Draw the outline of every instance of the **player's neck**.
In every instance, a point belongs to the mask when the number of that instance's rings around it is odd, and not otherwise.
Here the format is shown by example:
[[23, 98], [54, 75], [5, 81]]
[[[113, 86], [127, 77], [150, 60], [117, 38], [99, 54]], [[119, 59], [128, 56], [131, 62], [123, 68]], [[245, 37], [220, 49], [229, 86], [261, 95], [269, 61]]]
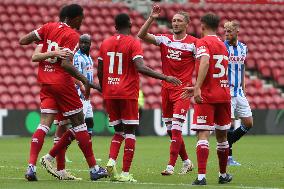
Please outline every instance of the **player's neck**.
[[174, 40], [181, 40], [185, 38], [187, 34], [185, 33], [187, 32], [182, 32], [184, 33], [176, 34], [174, 32]]
[[207, 30], [209, 31], [205, 31], [204, 33], [204, 37], [207, 36], [212, 36], [217, 35], [215, 31]]
[[236, 40], [228, 41], [230, 45], [235, 46], [237, 46], [238, 39], [234, 39]]
[[130, 33], [131, 32], [127, 29], [124, 30], [123, 28], [122, 30], [118, 30], [117, 32], [118, 34], [129, 35]]

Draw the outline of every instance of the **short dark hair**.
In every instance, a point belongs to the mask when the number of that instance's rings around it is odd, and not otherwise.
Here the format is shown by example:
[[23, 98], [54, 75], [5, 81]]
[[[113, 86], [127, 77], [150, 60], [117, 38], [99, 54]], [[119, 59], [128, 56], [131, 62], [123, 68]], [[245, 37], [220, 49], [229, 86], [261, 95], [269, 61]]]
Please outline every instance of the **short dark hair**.
[[116, 15], [115, 20], [115, 26], [117, 30], [122, 29], [129, 28], [130, 26], [130, 19], [129, 15], [125, 13], [121, 13], [121, 14]]
[[64, 21], [66, 17], [66, 13], [68, 8], [68, 5], [64, 5], [66, 6], [62, 7], [59, 13], [59, 18], [60, 22], [63, 22]]
[[201, 22], [205, 24], [206, 26], [215, 31], [216, 31], [219, 25], [220, 19], [221, 18], [217, 15], [213, 13], [209, 13], [205, 14], [205, 15], [201, 17]]
[[66, 17], [70, 19], [76, 18], [78, 16], [82, 16], [83, 14], [83, 9], [80, 5], [76, 4], [72, 4], [67, 6], [69, 7], [66, 9]]

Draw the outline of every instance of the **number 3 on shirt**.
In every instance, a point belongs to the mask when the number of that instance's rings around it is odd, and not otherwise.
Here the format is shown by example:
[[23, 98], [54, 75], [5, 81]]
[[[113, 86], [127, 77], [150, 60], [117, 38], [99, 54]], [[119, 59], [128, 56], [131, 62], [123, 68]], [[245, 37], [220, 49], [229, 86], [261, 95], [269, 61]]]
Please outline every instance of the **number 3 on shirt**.
[[213, 78], [218, 78], [222, 77], [226, 74], [228, 74], [228, 67], [226, 70], [223, 64], [222, 66], [222, 63], [224, 59], [227, 60], [228, 60], [228, 57], [223, 55], [213, 55], [213, 59], [218, 61], [216, 62], [215, 67], [216, 68], [220, 69], [220, 72], [216, 74], [213, 74]]
[[121, 75], [122, 75], [122, 55], [124, 54], [120, 53], [112, 52], [107, 52], [107, 55], [110, 56], [109, 72], [110, 73], [114, 73], [114, 66], [115, 60], [115, 56], [118, 57], [118, 74]]

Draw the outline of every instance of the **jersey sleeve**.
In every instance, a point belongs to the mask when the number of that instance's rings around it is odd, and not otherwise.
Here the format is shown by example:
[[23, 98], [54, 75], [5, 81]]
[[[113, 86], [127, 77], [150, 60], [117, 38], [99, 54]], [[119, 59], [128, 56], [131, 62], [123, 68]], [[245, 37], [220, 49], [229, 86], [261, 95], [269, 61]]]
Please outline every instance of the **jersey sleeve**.
[[210, 53], [208, 47], [208, 46], [204, 40], [201, 39], [197, 41], [196, 46], [196, 58], [200, 58], [202, 56], [206, 56], [210, 57]]
[[76, 53], [74, 56], [73, 60], [73, 64], [76, 69], [81, 73], [84, 71], [82, 69], [83, 65], [82, 67], [82, 62], [79, 54]]
[[132, 46], [131, 56], [132, 60], [135, 60], [137, 58], [143, 58], [143, 52], [140, 41], [139, 40], [135, 40]]
[[159, 47], [162, 42], [164, 38], [165, 37], [161, 34], [156, 34], [158, 35], [150, 34], [154, 36], [152, 37], [154, 37], [156, 42]]
[[34, 31], [34, 32], [39, 40], [42, 41], [44, 39], [44, 35], [46, 32], [49, 26], [49, 23], [48, 23], [46, 24], [45, 24], [42, 26], [35, 30]]
[[77, 49], [79, 45], [78, 42], [79, 44], [79, 35], [77, 34], [73, 34], [69, 36], [67, 41], [63, 44], [63, 48], [66, 50], [67, 50], [73, 54], [74, 54]]

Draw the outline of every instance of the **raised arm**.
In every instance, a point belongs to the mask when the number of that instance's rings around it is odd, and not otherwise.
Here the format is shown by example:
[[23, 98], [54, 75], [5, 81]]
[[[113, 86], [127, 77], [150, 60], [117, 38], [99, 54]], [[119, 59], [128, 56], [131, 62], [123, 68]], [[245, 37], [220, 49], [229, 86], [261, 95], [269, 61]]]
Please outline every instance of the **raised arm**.
[[145, 41], [152, 44], [157, 45], [158, 45], [153, 34], [148, 33], [148, 31], [153, 21], [159, 16], [160, 12], [161, 11], [159, 6], [158, 5], [154, 5], [152, 9], [151, 13], [149, 17], [141, 28], [138, 33], [138, 37], [144, 41]]
[[40, 40], [34, 31], [33, 31], [29, 33], [22, 37], [21, 37], [19, 41], [20, 45], [28, 45], [36, 41], [39, 41]]
[[176, 78], [171, 76], [167, 76], [163, 74], [159, 73], [144, 65], [143, 59], [140, 57], [136, 58], [135, 57], [134, 61], [137, 71], [142, 74], [145, 75], [152, 77], [157, 79], [164, 80], [167, 82], [171, 83], [176, 86], [181, 85], [181, 81], [180, 80]]

